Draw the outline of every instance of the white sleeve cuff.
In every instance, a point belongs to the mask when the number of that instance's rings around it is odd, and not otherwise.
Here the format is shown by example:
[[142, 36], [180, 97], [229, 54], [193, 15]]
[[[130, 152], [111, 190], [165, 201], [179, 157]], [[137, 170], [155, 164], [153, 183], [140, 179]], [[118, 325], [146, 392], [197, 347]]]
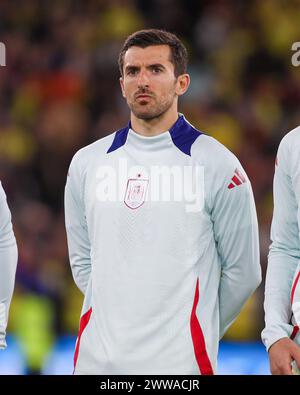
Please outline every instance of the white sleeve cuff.
[[265, 328], [262, 332], [262, 340], [267, 350], [268, 351], [271, 346], [277, 341], [283, 338], [290, 338], [291, 335], [293, 331], [293, 326], [288, 324], [282, 324], [282, 325], [274, 327]]

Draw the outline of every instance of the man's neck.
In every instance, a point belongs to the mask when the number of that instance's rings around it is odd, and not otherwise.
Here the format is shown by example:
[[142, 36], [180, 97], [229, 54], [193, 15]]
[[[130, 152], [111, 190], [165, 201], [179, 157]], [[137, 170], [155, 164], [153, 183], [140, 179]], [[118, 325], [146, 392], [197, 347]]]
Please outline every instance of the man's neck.
[[178, 117], [178, 113], [176, 108], [176, 111], [167, 112], [163, 114], [159, 117], [149, 120], [145, 120], [137, 118], [132, 112], [131, 115], [131, 121], [132, 129], [137, 133], [143, 136], [149, 137], [158, 135], [170, 129], [175, 122], [177, 121]]

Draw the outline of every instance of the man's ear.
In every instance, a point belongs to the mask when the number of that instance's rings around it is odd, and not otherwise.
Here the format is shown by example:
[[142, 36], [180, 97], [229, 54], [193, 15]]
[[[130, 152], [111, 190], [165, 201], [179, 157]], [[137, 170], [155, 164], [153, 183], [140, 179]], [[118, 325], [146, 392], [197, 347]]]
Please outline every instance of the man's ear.
[[122, 94], [124, 98], [126, 98], [124, 88], [124, 84], [123, 77], [120, 77], [119, 81], [120, 83]]
[[189, 74], [182, 74], [177, 77], [176, 88], [176, 92], [178, 96], [182, 95], [187, 91], [190, 84], [190, 78]]

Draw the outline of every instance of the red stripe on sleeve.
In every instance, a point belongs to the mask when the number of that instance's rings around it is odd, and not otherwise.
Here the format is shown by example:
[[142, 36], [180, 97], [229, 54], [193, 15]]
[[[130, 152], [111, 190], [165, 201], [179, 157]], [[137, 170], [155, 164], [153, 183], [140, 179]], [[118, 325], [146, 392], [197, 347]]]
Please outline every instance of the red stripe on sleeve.
[[292, 287], [291, 296], [291, 305], [293, 302], [294, 296], [297, 284], [299, 280], [300, 275], [300, 271], [299, 271]]
[[86, 327], [90, 319], [90, 318], [92, 311], [92, 307], [84, 314], [83, 314], [80, 320], [79, 330], [77, 339], [74, 357], [74, 371], [76, 366], [76, 365], [79, 352], [80, 342], [82, 334]]
[[294, 326], [292, 333], [290, 337], [291, 340], [293, 340], [296, 336], [299, 330], [299, 327], [298, 326]]
[[204, 336], [196, 314], [196, 309], [198, 304], [199, 298], [199, 279], [197, 279], [194, 301], [191, 315], [190, 324], [192, 338], [194, 349], [195, 355], [199, 368], [201, 375], [214, 375], [213, 370], [207, 353]]

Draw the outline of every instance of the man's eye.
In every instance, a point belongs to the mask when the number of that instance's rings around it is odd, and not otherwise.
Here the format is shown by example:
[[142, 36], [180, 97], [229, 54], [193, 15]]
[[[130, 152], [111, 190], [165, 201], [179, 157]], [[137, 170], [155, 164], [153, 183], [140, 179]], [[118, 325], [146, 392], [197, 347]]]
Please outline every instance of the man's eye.
[[137, 74], [137, 70], [133, 69], [127, 71], [127, 75], [133, 75]]
[[156, 67], [152, 69], [153, 73], [160, 73], [162, 71], [161, 68]]

